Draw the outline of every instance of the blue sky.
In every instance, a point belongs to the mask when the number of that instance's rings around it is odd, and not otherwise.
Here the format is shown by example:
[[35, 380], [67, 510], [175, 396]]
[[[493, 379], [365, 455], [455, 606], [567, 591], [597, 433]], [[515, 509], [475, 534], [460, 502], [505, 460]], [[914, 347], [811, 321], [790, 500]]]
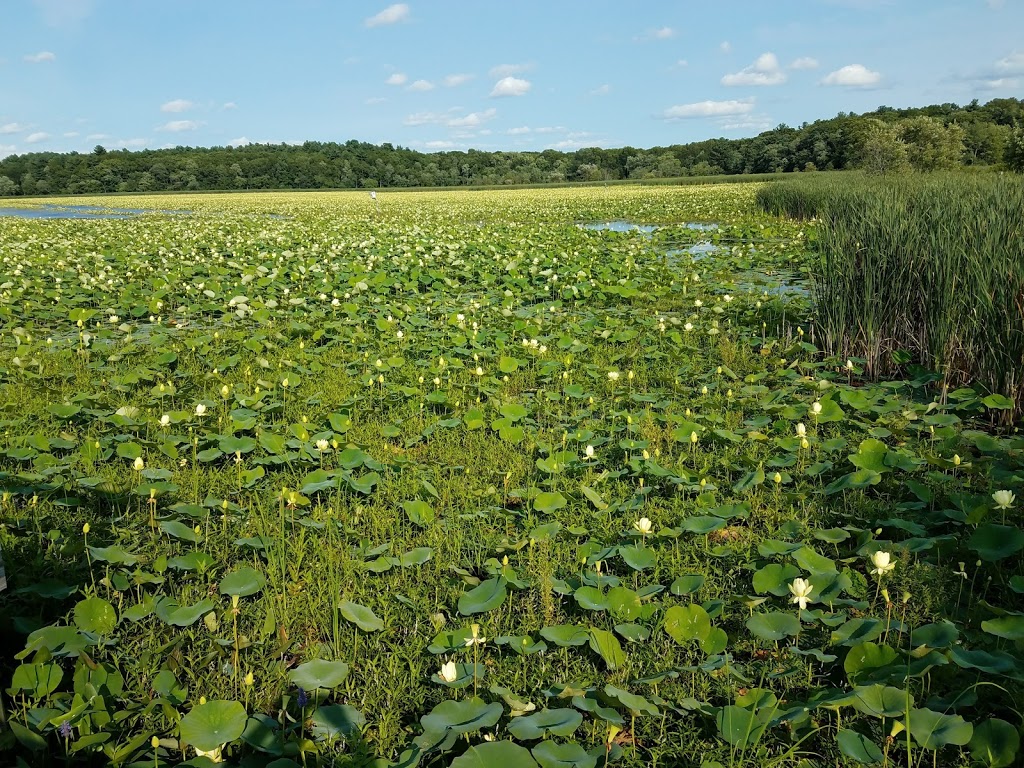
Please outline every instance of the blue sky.
[[611, 2], [607, 0], [411, 0], [407, 3], [333, 0], [4, 0], [0, 13], [0, 156], [31, 151], [87, 151], [97, 144], [118, 148], [360, 140], [421, 149], [572, 149], [584, 146], [658, 146], [720, 136], [750, 136], [781, 123], [795, 125], [845, 111], [1024, 95], [1024, 0], [752, 0]]

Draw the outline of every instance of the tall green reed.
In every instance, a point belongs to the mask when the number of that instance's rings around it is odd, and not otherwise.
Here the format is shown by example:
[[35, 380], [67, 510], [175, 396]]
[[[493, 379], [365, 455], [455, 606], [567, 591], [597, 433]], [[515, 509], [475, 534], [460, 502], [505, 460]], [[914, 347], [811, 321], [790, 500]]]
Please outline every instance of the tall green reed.
[[944, 391], [973, 381], [1015, 401], [1018, 414], [1024, 406], [1024, 182], [1018, 177], [1002, 175], [967, 176], [958, 174], [912, 175], [884, 178], [847, 174], [840, 177], [809, 178], [767, 185], [758, 192], [758, 204], [769, 213], [819, 221], [812, 247], [816, 261], [813, 278], [819, 331], [828, 352], [844, 357], [863, 357], [868, 372], [879, 377], [893, 373], [906, 351], [915, 360], [942, 374]]

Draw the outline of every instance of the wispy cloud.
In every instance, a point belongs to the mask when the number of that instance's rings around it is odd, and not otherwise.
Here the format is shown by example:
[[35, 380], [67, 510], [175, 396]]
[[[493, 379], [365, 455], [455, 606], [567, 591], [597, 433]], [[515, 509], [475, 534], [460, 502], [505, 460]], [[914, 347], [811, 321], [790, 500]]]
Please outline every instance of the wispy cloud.
[[724, 41], [719, 44], [719, 48], [720, 52], [727, 54], [732, 52], [732, 45], [730, 41]]
[[184, 99], [177, 99], [166, 102], [160, 106], [160, 111], [167, 113], [179, 113], [187, 111], [193, 108], [196, 105], [191, 101]]
[[227, 110], [232, 110], [237, 108], [237, 104], [233, 101], [229, 101], [222, 104], [222, 109]]
[[9, 135], [22, 132], [28, 129], [28, 125], [12, 122], [0, 126], [0, 135]]
[[402, 3], [398, 3], [389, 6], [375, 15], [370, 17], [365, 20], [366, 27], [375, 27], [395, 24], [407, 20], [410, 12], [410, 8], [408, 4]]
[[447, 75], [443, 80], [444, 87], [457, 87], [467, 83], [474, 79], [474, 75], [462, 73], [453, 74]]
[[393, 86], [400, 86], [406, 83], [408, 79], [407, 75], [400, 72], [396, 72], [391, 75], [385, 80], [385, 84]]
[[45, 141], [50, 138], [50, 134], [45, 132], [36, 132], [29, 135], [25, 138], [25, 142], [30, 144], [39, 143]]
[[366, 99], [364, 103], [371, 106], [383, 103], [387, 101], [387, 99], [383, 97], [371, 97]]
[[659, 28], [649, 30], [641, 35], [638, 35], [633, 39], [638, 42], [653, 40], [665, 40], [670, 39], [676, 35], [676, 30], [668, 26], [664, 26]]
[[488, 73], [491, 77], [498, 78], [503, 78], [518, 74], [521, 74], [530, 71], [533, 67], [533, 63], [520, 63], [516, 64], [502, 64], [492, 67]]
[[525, 135], [531, 133], [531, 128], [527, 126], [509, 128], [506, 132], [509, 135]]
[[171, 121], [158, 128], [159, 131], [174, 132], [180, 132], [196, 130], [200, 127], [200, 123], [193, 120], [174, 120], [176, 121]]
[[855, 87], [866, 87], [877, 85], [881, 80], [881, 74], [860, 64], [850, 64], [830, 73], [821, 81], [823, 85], [832, 86]]
[[494, 119], [497, 115], [497, 109], [491, 108], [483, 111], [459, 114], [457, 109], [453, 109], [446, 112], [421, 112], [408, 115], [403, 121], [406, 126], [441, 125], [452, 128], [471, 129], [476, 128], [484, 123]]
[[419, 79], [409, 85], [409, 90], [420, 92], [426, 92], [434, 89], [435, 85], [430, 81], [423, 79]]
[[767, 52], [760, 55], [755, 62], [736, 73], [728, 74], [722, 77], [721, 84], [725, 86], [772, 86], [784, 84], [787, 78], [780, 66], [777, 58], [774, 53]]
[[744, 100], [723, 100], [719, 101], [709, 100], [673, 106], [665, 110], [662, 114], [663, 119], [671, 120], [732, 116], [748, 114], [754, 110], [754, 100], [749, 98]]
[[22, 59], [28, 63], [41, 63], [52, 62], [56, 60], [56, 54], [50, 51], [41, 51], [36, 53], [25, 55]]
[[609, 94], [612, 90], [609, 84], [605, 83], [590, 91], [590, 95], [597, 96], [603, 96]]
[[121, 139], [116, 142], [116, 147], [127, 149], [138, 149], [144, 147], [149, 143], [147, 139], [143, 138], [134, 138], [130, 139]]
[[530, 81], [523, 79], [509, 76], [501, 79], [494, 86], [490, 94], [491, 97], [515, 97], [522, 96], [529, 92], [532, 86]]
[[800, 57], [789, 63], [789, 68], [793, 70], [806, 70], [815, 69], [819, 66], [819, 62], [814, 57]]

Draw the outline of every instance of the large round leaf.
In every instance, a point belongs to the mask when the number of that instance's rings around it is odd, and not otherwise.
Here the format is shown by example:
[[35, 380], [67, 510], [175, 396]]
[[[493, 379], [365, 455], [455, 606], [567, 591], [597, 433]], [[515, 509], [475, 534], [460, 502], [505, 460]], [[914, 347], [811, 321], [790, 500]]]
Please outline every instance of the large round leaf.
[[339, 661], [330, 661], [317, 659], [303, 664], [292, 670], [289, 674], [289, 678], [292, 683], [306, 690], [331, 689], [340, 685], [348, 676], [349, 668], [346, 663]]
[[719, 731], [729, 744], [739, 749], [743, 749], [757, 741], [765, 726], [757, 718], [753, 711], [734, 705], [729, 705], [721, 709], [716, 718]]
[[702, 606], [695, 604], [690, 604], [685, 606], [672, 606], [666, 611], [663, 624], [666, 633], [679, 643], [686, 643], [705, 639], [709, 634], [711, 630], [710, 616]]
[[465, 593], [459, 598], [458, 605], [459, 612], [463, 615], [472, 615], [490, 611], [500, 606], [505, 600], [507, 596], [506, 582], [504, 578], [499, 577], [486, 580], [471, 590]]
[[770, 613], [754, 613], [746, 622], [746, 627], [756, 636], [764, 640], [778, 642], [786, 637], [795, 635], [799, 632], [800, 624], [796, 616], [792, 613], [772, 612]]
[[219, 589], [221, 594], [244, 597], [257, 593], [262, 590], [266, 583], [266, 576], [247, 565], [238, 570], [226, 575], [220, 582]]
[[544, 741], [533, 748], [532, 755], [542, 768], [595, 768], [598, 759], [586, 752], [579, 744], [573, 743], [559, 744], [552, 741]]
[[107, 601], [96, 597], [85, 599], [76, 604], [74, 611], [74, 623], [80, 630], [101, 635], [108, 635], [117, 626], [117, 613], [113, 606]]
[[332, 740], [349, 737], [358, 733], [366, 721], [363, 715], [352, 706], [335, 704], [318, 708], [311, 717], [314, 735], [318, 737]]
[[991, 562], [1006, 558], [1024, 549], [1024, 532], [1019, 527], [986, 523], [979, 526], [968, 541], [968, 545], [972, 550], [976, 551], [983, 560]]
[[179, 725], [181, 740], [200, 750], [207, 751], [214, 750], [239, 738], [245, 729], [247, 718], [244, 706], [236, 701], [212, 700], [195, 707], [183, 717]]
[[948, 744], [963, 746], [970, 742], [973, 732], [973, 726], [958, 715], [947, 715], [928, 709], [912, 709], [909, 714], [909, 729], [912, 737], [919, 745], [927, 749], [936, 750]]
[[1020, 747], [1020, 734], [1017, 728], [1004, 720], [993, 718], [984, 721], [975, 727], [969, 746], [972, 756], [989, 768], [1006, 768], [1013, 765]]
[[883, 761], [884, 755], [882, 751], [875, 743], [865, 736], [857, 732], [843, 729], [837, 733], [837, 742], [841, 752], [846, 756], [862, 764], [875, 764]]
[[343, 600], [339, 605], [339, 609], [343, 617], [357, 626], [363, 631], [368, 633], [379, 631], [384, 629], [384, 622], [368, 607], [347, 600]]
[[528, 750], [510, 741], [497, 741], [473, 746], [451, 763], [451, 768], [538, 768], [538, 764], [533, 758]]
[[533, 501], [534, 509], [540, 512], [549, 513], [566, 506], [566, 500], [562, 494], [558, 492], [542, 492], [537, 494]]

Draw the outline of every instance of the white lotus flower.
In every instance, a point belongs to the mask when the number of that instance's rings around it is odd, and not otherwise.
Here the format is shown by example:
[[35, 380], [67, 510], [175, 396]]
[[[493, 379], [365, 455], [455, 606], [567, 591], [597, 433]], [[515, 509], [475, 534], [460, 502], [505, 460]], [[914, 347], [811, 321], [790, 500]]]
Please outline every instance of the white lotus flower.
[[876, 551], [869, 557], [874, 568], [869, 572], [874, 575], [883, 576], [887, 573], [895, 568], [895, 563], [891, 563], [891, 553], [883, 551]]
[[1003, 510], [1010, 509], [1016, 500], [1015, 494], [1009, 490], [1000, 490], [992, 493], [992, 498], [996, 505], [996, 509]]
[[793, 596], [790, 601], [795, 604], [799, 604], [801, 610], [805, 609], [807, 604], [810, 600], [810, 596], [813, 586], [809, 581], [802, 578], [796, 578], [789, 586], [789, 590]]
[[458, 679], [458, 673], [456, 664], [452, 661], [450, 661], [442, 665], [438, 675], [445, 683], [451, 683]]
[[798, 423], [796, 426], [796, 432], [797, 436], [802, 437], [806, 436], [806, 426], [802, 423]]
[[202, 403], [198, 403], [195, 408], [195, 415], [199, 417], [204, 416], [207, 410], [207, 406]]
[[141, 456], [135, 459], [133, 463], [133, 469], [137, 471], [141, 471], [144, 469], [145, 465], [144, 461]]
[[636, 521], [633, 527], [640, 533], [645, 536], [651, 533], [652, 527], [651, 521], [647, 517], [643, 517]]

